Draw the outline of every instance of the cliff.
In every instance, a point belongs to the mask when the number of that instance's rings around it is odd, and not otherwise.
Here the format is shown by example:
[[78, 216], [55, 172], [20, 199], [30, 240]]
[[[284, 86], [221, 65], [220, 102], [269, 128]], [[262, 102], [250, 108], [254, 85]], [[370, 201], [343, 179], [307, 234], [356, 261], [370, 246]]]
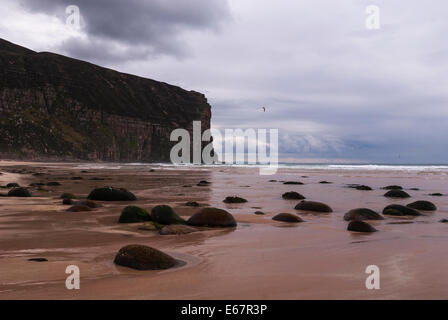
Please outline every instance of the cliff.
[[169, 161], [170, 147], [176, 143], [170, 141], [170, 133], [177, 128], [182, 128], [192, 131], [192, 121], [201, 121], [203, 130], [210, 128], [211, 109], [204, 95], [164, 83], [118, 72], [78, 60], [46, 52], [38, 53], [0, 39], [0, 157], [4, 159], [43, 160], [82, 160], [97, 161], [146, 162]]

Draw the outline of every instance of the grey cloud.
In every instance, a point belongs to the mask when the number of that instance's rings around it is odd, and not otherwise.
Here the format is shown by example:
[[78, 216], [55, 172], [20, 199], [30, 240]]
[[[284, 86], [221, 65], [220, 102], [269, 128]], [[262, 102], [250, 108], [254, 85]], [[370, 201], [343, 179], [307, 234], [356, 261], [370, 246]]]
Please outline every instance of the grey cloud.
[[[77, 5], [80, 9], [82, 29], [87, 34], [87, 38], [73, 37], [63, 43], [60, 48], [64, 53], [79, 58], [103, 62], [133, 60], [163, 54], [172, 55], [180, 58], [188, 54], [189, 44], [182, 40], [182, 34], [187, 31], [201, 30], [218, 31], [224, 22], [230, 18], [229, 8], [226, 0], [116, 0], [22, 0], [23, 8], [33, 12], [43, 13], [57, 17], [63, 21], [66, 20], [65, 8], [69, 5]], [[121, 50], [116, 50], [117, 46]]]

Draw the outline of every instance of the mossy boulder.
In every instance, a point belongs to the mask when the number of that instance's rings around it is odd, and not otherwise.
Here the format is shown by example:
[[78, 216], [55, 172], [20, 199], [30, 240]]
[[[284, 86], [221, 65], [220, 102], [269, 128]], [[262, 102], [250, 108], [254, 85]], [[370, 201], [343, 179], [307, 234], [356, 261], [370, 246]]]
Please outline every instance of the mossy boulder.
[[383, 209], [383, 214], [385, 215], [398, 216], [421, 216], [422, 214], [418, 211], [414, 209], [409, 207], [396, 204], [393, 204], [388, 206]]
[[151, 217], [148, 211], [142, 208], [135, 206], [128, 206], [123, 209], [118, 222], [121, 223], [134, 223], [138, 222], [151, 221]]
[[199, 211], [190, 217], [186, 224], [193, 226], [214, 227], [236, 227], [237, 223], [233, 216], [225, 210], [211, 207], [207, 208], [204, 208]]
[[163, 225], [153, 221], [148, 221], [143, 224], [143, 225], [138, 228], [139, 230], [150, 231], [156, 231], [160, 230], [165, 226]]
[[367, 223], [363, 221], [356, 220], [350, 222], [347, 229], [349, 231], [360, 232], [369, 233], [378, 231], [374, 228], [374, 227]]
[[357, 208], [349, 211], [344, 215], [344, 220], [348, 221], [357, 220], [384, 220], [384, 217], [372, 210], [367, 208]]
[[280, 213], [273, 217], [272, 220], [284, 222], [293, 223], [297, 223], [304, 222], [303, 219], [302, 219], [296, 215], [289, 213]]
[[165, 226], [160, 230], [159, 234], [162, 235], [180, 235], [193, 233], [198, 231], [199, 230], [195, 228], [190, 226], [184, 225], [167, 225], [169, 226]]
[[179, 224], [184, 224], [187, 222], [179, 216], [170, 206], [164, 205], [160, 205], [155, 207], [151, 210], [151, 219], [154, 221], [164, 225]]
[[114, 263], [121, 266], [127, 267], [138, 270], [160, 270], [172, 268], [176, 265], [176, 260], [172, 257], [156, 249], [147, 246], [141, 245], [127, 245], [119, 250], [114, 260]]
[[412, 208], [418, 210], [430, 211], [434, 211], [438, 209], [437, 208], [432, 202], [428, 201], [420, 200], [421, 201], [416, 201], [407, 205], [407, 207]]
[[95, 189], [89, 194], [88, 198], [89, 200], [110, 201], [136, 201], [137, 199], [135, 195], [129, 191], [123, 188], [103, 187], [104, 188], [99, 188]]
[[237, 196], [228, 196], [222, 201], [225, 203], [231, 204], [232, 203], [244, 203], [249, 202], [245, 199]]
[[27, 188], [21, 187], [17, 188], [15, 188], [10, 190], [7, 195], [10, 197], [31, 197], [32, 195], [30, 191]]
[[295, 206], [295, 209], [298, 210], [309, 211], [316, 212], [329, 213], [334, 211], [326, 204], [320, 202], [310, 201], [303, 200]]
[[282, 195], [282, 198], [286, 200], [300, 200], [307, 199], [304, 196], [299, 193], [292, 191], [291, 192], [287, 192]]
[[17, 188], [21, 186], [17, 183], [8, 183], [6, 186], [6, 188]]
[[411, 197], [408, 193], [402, 190], [391, 190], [384, 194], [385, 197], [394, 198], [407, 198]]

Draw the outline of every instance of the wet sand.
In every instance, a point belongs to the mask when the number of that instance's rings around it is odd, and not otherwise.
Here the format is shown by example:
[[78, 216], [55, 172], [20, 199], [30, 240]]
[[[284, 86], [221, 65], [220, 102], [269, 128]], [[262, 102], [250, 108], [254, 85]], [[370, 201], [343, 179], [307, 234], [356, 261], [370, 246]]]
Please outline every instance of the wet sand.
[[[0, 162], [0, 186], [14, 181], [23, 186], [38, 182], [58, 181], [62, 186], [43, 186], [44, 190], [31, 189], [34, 198], [0, 197], [0, 299], [448, 299], [448, 224], [439, 223], [439, 219], [448, 218], [448, 196], [432, 197], [427, 195], [436, 192], [447, 193], [448, 176], [440, 172], [420, 172], [294, 169], [280, 169], [275, 176], [260, 176], [255, 168], [179, 168], [151, 166], [135, 166], [72, 164], [33, 164]], [[210, 205], [228, 210], [238, 221], [238, 228], [207, 230], [185, 235], [163, 236], [154, 231], [138, 230], [140, 224], [117, 224], [122, 209], [130, 203], [103, 203], [103, 207], [91, 212], [68, 213], [59, 196], [67, 191], [85, 198], [93, 188], [104, 186], [124, 187], [133, 192], [139, 199], [131, 204], [149, 209], [159, 204], [170, 204], [185, 219], [199, 209], [184, 206], [186, 201], [197, 201], [203, 206]], [[392, 218], [371, 222], [380, 232], [366, 234], [348, 232], [343, 216], [349, 209], [366, 206], [379, 212], [389, 203], [406, 204], [417, 200], [429, 200], [437, 205], [438, 211], [414, 218]], [[144, 244], [161, 250], [187, 263], [183, 266], [165, 271], [138, 271], [113, 265], [113, 259], [118, 250], [126, 244]], [[297, 191], [311, 200], [326, 202], [335, 212], [328, 214], [315, 214], [293, 210], [297, 201], [282, 200], [281, 194], [288, 191]], [[67, 290], [65, 286], [65, 267], [76, 264], [81, 270], [81, 290]], [[381, 290], [367, 290], [365, 269], [368, 265], [377, 265], [381, 272]], [[383, 197], [384, 191], [379, 188], [393, 184], [402, 185], [413, 198], [393, 200]], [[296, 213], [307, 222], [293, 225], [271, 220], [274, 215], [282, 212]], [[245, 197], [249, 202], [242, 204], [223, 204], [223, 198], [234, 195]], [[344, 187], [351, 183], [370, 185], [374, 191], [361, 191]], [[302, 181], [305, 185], [284, 185], [281, 181]], [[48, 258], [48, 262], [28, 262], [27, 258]], [[211, 185], [204, 187], [195, 186], [201, 180], [211, 181]], [[254, 215], [259, 210], [266, 212], [264, 216]], [[334, 183], [319, 184], [323, 179]], [[0, 193], [7, 193], [8, 189], [0, 189]], [[71, 180], [80, 176], [83, 180]]]

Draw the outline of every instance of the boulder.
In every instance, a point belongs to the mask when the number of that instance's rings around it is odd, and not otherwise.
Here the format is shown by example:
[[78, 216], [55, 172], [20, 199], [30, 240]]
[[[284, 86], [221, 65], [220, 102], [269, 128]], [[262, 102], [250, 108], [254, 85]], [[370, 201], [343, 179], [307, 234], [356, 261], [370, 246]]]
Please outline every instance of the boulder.
[[421, 216], [422, 214], [418, 211], [412, 208], [396, 204], [393, 204], [388, 206], [383, 209], [383, 215], [402, 216]]
[[115, 264], [139, 270], [157, 270], [168, 269], [176, 265], [176, 260], [172, 257], [156, 249], [147, 246], [141, 245], [127, 245], [119, 250], [114, 260]]
[[102, 188], [99, 188], [95, 189], [89, 194], [88, 198], [89, 200], [110, 201], [133, 201], [137, 200], [134, 194], [125, 189], [121, 188], [106, 187]]
[[226, 211], [218, 208], [208, 207], [209, 208], [204, 208], [199, 211], [190, 217], [186, 224], [193, 226], [216, 227], [236, 227], [237, 223], [232, 215]]
[[164, 205], [160, 205], [155, 207], [151, 210], [151, 219], [154, 221], [164, 225], [179, 224], [185, 224], [185, 220], [180, 217], [170, 206]]
[[363, 221], [356, 220], [350, 222], [347, 229], [348, 231], [361, 232], [369, 233], [371, 232], [375, 232], [377, 231], [374, 227], [367, 223]]
[[287, 185], [303, 185], [303, 184], [302, 182], [294, 181], [289, 181], [285, 182], [282, 184]]
[[288, 213], [280, 213], [273, 217], [272, 220], [285, 222], [294, 223], [304, 222], [303, 219], [302, 219], [296, 215]]
[[384, 187], [381, 189], [388, 190], [402, 190], [403, 188], [402, 186], [394, 185], [391, 185]]
[[384, 220], [384, 217], [372, 210], [367, 208], [356, 208], [358, 209], [353, 209], [348, 212], [344, 215], [344, 220], [348, 221], [357, 220]]
[[443, 196], [443, 194], [439, 193], [433, 193], [428, 195], [432, 196]]
[[261, 211], [255, 211], [254, 214], [257, 215], [264, 215], [265, 213]]
[[443, 223], [448, 223], [448, 219], [442, 219], [438, 222]]
[[33, 262], [45, 262], [49, 261], [45, 258], [31, 258], [29, 259], [28, 260], [28, 261]]
[[75, 201], [75, 205], [85, 206], [89, 207], [93, 209], [102, 207], [102, 205], [90, 200], [81, 200], [76, 202]]
[[156, 222], [152, 221], [147, 221], [149, 222], [146, 222], [141, 226], [138, 228], [139, 230], [150, 231], [154, 231], [161, 230], [164, 226]]
[[236, 196], [230, 196], [226, 197], [223, 201], [225, 203], [246, 203], [247, 201], [246, 199]]
[[134, 223], [138, 222], [151, 221], [151, 217], [148, 211], [142, 208], [135, 206], [128, 206], [123, 209], [118, 222], [121, 223]]
[[329, 213], [334, 211], [326, 204], [320, 202], [310, 201], [302, 200], [304, 201], [302, 201], [296, 205], [295, 209], [298, 210], [308, 211], [319, 212]]
[[28, 189], [21, 187], [12, 189], [8, 192], [8, 196], [11, 197], [30, 197], [32, 196], [31, 192]]
[[357, 190], [366, 191], [371, 191], [372, 189], [371, 187], [364, 185], [358, 185], [354, 188]]
[[6, 188], [17, 188], [21, 186], [17, 183], [8, 183], [6, 186]]
[[194, 207], [199, 207], [199, 203], [198, 203], [195, 201], [189, 201], [191, 202], [187, 202], [185, 205], [185, 206]]
[[292, 191], [291, 192], [287, 192], [282, 195], [282, 198], [286, 200], [298, 200], [307, 199], [304, 196], [296, 192]]
[[402, 190], [391, 190], [384, 194], [385, 197], [396, 198], [407, 198], [412, 197], [409, 194]]
[[85, 205], [74, 205], [65, 211], [70, 212], [85, 212], [92, 211], [92, 208]]
[[199, 186], [209, 186], [211, 183], [207, 181], [203, 180], [201, 181], [196, 185]]
[[332, 182], [324, 181], [320, 181], [319, 184], [332, 184]]
[[434, 211], [438, 209], [437, 208], [432, 202], [428, 201], [420, 200], [421, 201], [416, 201], [407, 205], [407, 207], [412, 208], [418, 210], [430, 211]]
[[190, 226], [184, 225], [168, 225], [170, 226], [165, 226], [160, 230], [159, 234], [162, 235], [180, 235], [192, 233], [197, 231], [199, 230], [195, 228]]
[[65, 205], [72, 205], [74, 204], [74, 200], [72, 199], [65, 198], [67, 199], [63, 199], [62, 204]]

